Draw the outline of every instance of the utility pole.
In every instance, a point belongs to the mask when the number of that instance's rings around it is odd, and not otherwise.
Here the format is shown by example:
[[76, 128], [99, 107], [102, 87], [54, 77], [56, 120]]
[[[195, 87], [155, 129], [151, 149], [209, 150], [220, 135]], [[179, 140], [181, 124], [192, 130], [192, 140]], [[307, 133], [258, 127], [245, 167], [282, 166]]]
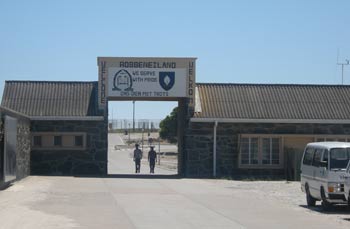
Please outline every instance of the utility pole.
[[113, 130], [113, 109], [112, 107], [111, 118], [111, 128], [110, 128], [112, 132]]
[[133, 132], [135, 132], [135, 101], [133, 101]]
[[128, 135], [128, 145], [130, 145], [130, 123], [128, 123], [129, 128], [128, 133], [129, 137]]
[[349, 65], [349, 63], [350, 65], [349, 60], [346, 59], [345, 62], [341, 63], [337, 63], [337, 65], [341, 65], [342, 67], [342, 84], [344, 84], [344, 75], [343, 77], [344, 71], [344, 65]]
[[143, 152], [144, 138], [144, 128], [142, 128], [142, 152]]

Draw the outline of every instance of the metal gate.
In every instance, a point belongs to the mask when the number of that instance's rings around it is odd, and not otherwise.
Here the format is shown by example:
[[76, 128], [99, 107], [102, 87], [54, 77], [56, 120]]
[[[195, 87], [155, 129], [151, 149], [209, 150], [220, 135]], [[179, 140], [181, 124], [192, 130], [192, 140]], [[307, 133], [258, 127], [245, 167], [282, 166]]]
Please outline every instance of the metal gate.
[[16, 179], [16, 162], [17, 140], [17, 120], [18, 119], [7, 116], [5, 116], [4, 137], [4, 141], [3, 170], [3, 174], [4, 182], [7, 182], [12, 181]]

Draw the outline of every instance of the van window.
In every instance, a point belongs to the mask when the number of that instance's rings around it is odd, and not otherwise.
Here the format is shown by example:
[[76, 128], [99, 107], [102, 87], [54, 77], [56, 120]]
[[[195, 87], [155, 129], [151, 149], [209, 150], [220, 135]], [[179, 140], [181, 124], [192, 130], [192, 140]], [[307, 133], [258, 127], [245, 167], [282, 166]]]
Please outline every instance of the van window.
[[323, 161], [324, 161], [328, 162], [329, 158], [328, 157], [328, 150], [325, 150], [323, 156]]
[[323, 150], [324, 149], [316, 149], [314, 153], [314, 155], [312, 165], [316, 167], [319, 167], [320, 163]]
[[330, 150], [330, 169], [344, 169], [347, 167], [350, 157], [350, 148], [335, 148]]
[[305, 152], [305, 154], [303, 160], [303, 164], [307, 165], [311, 165], [313, 160], [313, 157], [315, 149], [310, 147], [311, 148], [307, 148]]

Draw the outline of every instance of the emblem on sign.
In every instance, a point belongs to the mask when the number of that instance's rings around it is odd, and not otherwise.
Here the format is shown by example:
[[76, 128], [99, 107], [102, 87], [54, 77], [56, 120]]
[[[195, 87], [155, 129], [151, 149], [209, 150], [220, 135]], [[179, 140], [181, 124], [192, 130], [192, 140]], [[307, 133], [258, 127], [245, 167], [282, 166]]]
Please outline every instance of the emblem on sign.
[[128, 71], [123, 69], [121, 70], [120, 70], [115, 74], [113, 82], [113, 91], [132, 91], [132, 77]]
[[167, 91], [171, 89], [174, 86], [175, 82], [175, 72], [159, 72], [159, 81], [160, 85], [163, 89]]

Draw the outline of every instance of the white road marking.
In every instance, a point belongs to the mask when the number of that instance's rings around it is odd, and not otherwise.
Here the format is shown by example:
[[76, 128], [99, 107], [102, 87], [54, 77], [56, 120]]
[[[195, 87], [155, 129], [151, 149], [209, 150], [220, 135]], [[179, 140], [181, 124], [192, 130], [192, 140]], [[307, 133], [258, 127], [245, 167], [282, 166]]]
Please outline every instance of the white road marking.
[[119, 135], [117, 136], [120, 138], [122, 145], [126, 145], [125, 144], [121, 136]]

